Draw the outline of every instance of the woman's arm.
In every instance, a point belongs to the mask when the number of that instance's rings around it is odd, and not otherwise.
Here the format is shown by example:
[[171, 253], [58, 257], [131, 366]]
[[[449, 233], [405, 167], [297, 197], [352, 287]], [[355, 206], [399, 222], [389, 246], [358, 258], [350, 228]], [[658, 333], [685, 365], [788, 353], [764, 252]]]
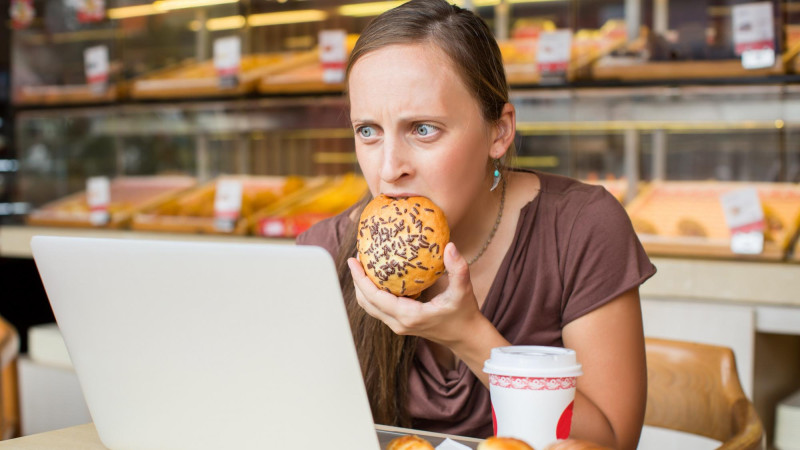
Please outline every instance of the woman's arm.
[[562, 334], [564, 346], [576, 350], [578, 361], [582, 364], [584, 375], [578, 378], [571, 437], [599, 443], [617, 449], [636, 449], [643, 424], [646, 403], [647, 379], [641, 312], [638, 288], [633, 288], [605, 305], [571, 322], [564, 327]]

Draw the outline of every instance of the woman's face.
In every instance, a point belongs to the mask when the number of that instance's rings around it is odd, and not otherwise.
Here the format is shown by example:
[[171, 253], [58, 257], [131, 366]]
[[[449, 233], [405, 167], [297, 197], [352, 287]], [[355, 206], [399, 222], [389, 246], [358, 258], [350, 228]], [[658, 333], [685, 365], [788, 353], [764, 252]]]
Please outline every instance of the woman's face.
[[444, 210], [451, 227], [455, 227], [467, 214], [480, 192], [487, 189], [487, 165], [493, 139], [492, 127], [483, 118], [478, 104], [452, 66], [447, 56], [434, 45], [393, 45], [369, 53], [360, 58], [351, 69], [349, 80], [350, 115], [355, 135], [357, 159], [373, 195], [405, 196], [420, 195], [428, 197]]

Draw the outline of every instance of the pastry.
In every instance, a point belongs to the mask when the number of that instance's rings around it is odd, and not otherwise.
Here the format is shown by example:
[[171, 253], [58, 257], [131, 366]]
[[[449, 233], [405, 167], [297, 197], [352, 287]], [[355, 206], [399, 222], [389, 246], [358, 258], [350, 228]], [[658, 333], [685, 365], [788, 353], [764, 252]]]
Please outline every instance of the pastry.
[[649, 221], [638, 217], [632, 217], [632, 224], [635, 231], [640, 234], [658, 234], [656, 227]]
[[523, 441], [515, 438], [493, 436], [480, 443], [477, 450], [533, 450], [533, 448]]
[[415, 435], [408, 435], [396, 438], [389, 442], [389, 443], [385, 450], [434, 450], [434, 447], [427, 441]]
[[396, 198], [380, 195], [372, 200], [365, 208], [359, 220], [357, 240], [358, 257], [367, 275], [376, 286], [394, 295], [415, 298], [425, 289], [431, 286], [445, 272], [444, 261], [444, 249], [449, 239], [450, 232], [444, 213], [431, 200], [419, 196]]
[[698, 237], [707, 237], [708, 235], [705, 229], [702, 224], [695, 220], [688, 218], [683, 218], [678, 222], [677, 227], [679, 235], [683, 236]]

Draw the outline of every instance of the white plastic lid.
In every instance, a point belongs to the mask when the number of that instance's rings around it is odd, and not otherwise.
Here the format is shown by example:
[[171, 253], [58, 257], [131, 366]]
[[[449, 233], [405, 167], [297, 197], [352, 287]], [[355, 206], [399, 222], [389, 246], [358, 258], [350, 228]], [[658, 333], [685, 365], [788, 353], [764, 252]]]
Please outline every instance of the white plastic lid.
[[483, 369], [484, 373], [500, 375], [534, 377], [566, 377], [582, 375], [581, 365], [577, 361], [575, 351], [570, 349], [544, 346], [509, 346], [492, 348], [490, 359], [486, 361]]

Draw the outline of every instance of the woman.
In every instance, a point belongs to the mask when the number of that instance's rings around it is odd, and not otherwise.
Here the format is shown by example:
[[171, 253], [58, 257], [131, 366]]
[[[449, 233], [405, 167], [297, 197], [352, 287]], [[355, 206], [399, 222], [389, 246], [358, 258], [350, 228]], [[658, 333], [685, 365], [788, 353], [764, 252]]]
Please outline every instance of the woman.
[[493, 347], [515, 344], [565, 346], [575, 350], [585, 373], [578, 380], [571, 436], [618, 448], [636, 448], [643, 420], [646, 392], [646, 373], [638, 286], [655, 272], [636, 237], [624, 209], [605, 190], [559, 176], [505, 168], [515, 134], [515, 109], [510, 103], [499, 49], [486, 24], [472, 13], [440, 0], [413, 0], [376, 18], [359, 38], [348, 64], [348, 95], [358, 161], [373, 196], [383, 193], [392, 196], [423, 195], [443, 208], [451, 228], [451, 241], [444, 250], [447, 275], [423, 293], [423, 303], [378, 290], [368, 279], [355, 257], [355, 224], [366, 201], [339, 216], [319, 224], [298, 238], [298, 243], [323, 246], [336, 256], [342, 285], [375, 422], [481, 437], [492, 435], [488, 377], [481, 368]]

